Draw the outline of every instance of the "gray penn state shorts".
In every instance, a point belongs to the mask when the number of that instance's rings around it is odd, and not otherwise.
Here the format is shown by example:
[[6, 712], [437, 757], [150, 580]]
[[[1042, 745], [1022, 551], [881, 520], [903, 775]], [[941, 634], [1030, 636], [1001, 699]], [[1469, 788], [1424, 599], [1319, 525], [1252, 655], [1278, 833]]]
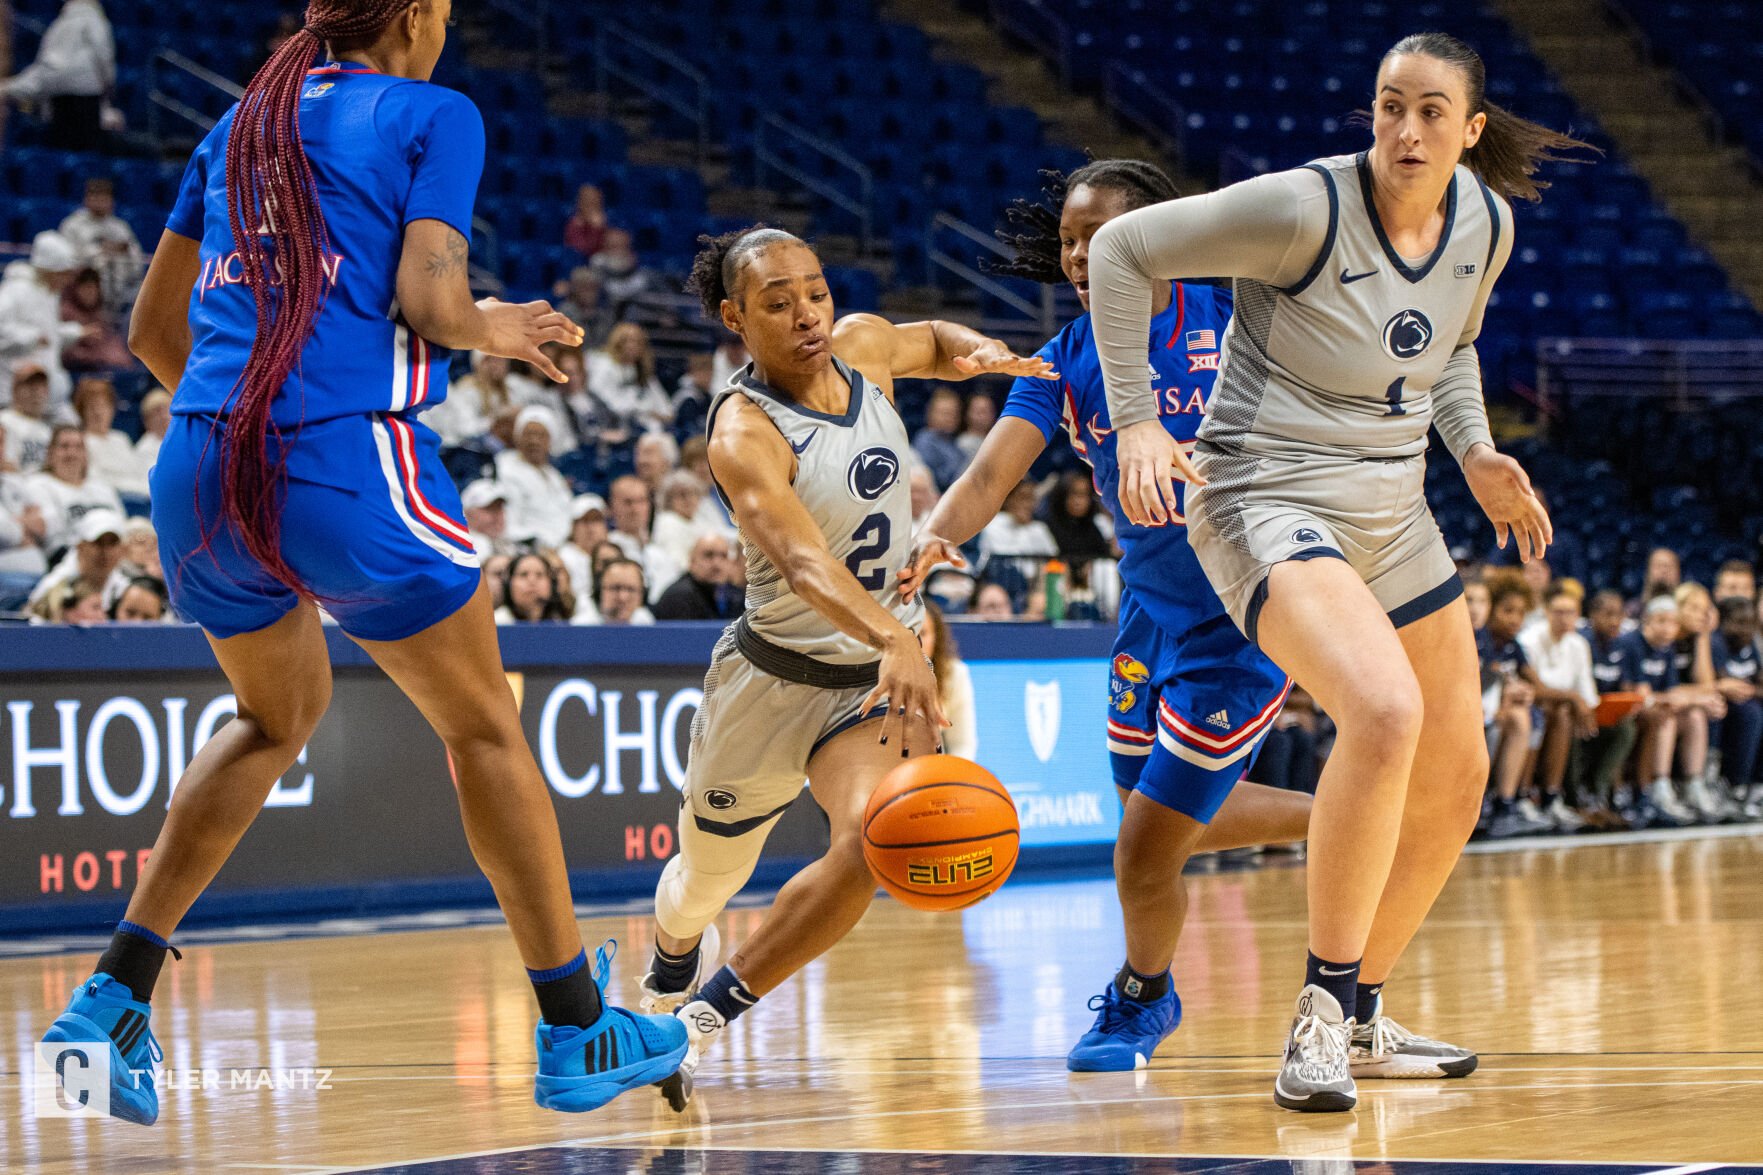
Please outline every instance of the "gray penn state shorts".
[[1398, 629], [1443, 608], [1462, 593], [1461, 582], [1442, 535], [1424, 498], [1425, 458], [1369, 459], [1330, 454], [1283, 457], [1230, 453], [1202, 442], [1196, 449], [1196, 467], [1209, 484], [1187, 490], [1186, 507], [1190, 542], [1202, 567], [1236, 624], [1253, 643], [1271, 569], [1281, 562], [1319, 558], [1341, 558], [1358, 573]]

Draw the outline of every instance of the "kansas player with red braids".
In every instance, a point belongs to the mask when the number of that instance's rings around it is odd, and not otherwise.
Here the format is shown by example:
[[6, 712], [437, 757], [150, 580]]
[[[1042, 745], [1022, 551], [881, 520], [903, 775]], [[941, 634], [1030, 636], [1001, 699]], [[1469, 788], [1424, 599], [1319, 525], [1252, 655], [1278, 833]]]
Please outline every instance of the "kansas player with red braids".
[[238, 716], [203, 746], [177, 784], [164, 826], [111, 944], [44, 1039], [106, 1048], [111, 1066], [111, 1114], [147, 1125], [158, 1117], [150, 999], [174, 930], [249, 827], [270, 789], [308, 741], [330, 700], [331, 672], [318, 611], [320, 604], [415, 702], [451, 752], [468, 840], [504, 911], [540, 1005], [535, 1101], [547, 1108], [582, 1112], [673, 1074], [686, 1052], [685, 1030], [675, 1018], [638, 1016], [604, 1004], [575, 920], [556, 818], [503, 673], [490, 604], [456, 494], [418, 412], [445, 398], [449, 351], [471, 349], [527, 361], [562, 383], [542, 344], [580, 344], [583, 332], [544, 303], [473, 302], [467, 276], [472, 210], [485, 156], [482, 117], [465, 96], [428, 83], [450, 25], [451, 0], [311, 0], [303, 29], [279, 49], [195, 152], [142, 289], [130, 328], [130, 346], [173, 395], [173, 421], [151, 476], [153, 516], [176, 610], [202, 626], [237, 698]]

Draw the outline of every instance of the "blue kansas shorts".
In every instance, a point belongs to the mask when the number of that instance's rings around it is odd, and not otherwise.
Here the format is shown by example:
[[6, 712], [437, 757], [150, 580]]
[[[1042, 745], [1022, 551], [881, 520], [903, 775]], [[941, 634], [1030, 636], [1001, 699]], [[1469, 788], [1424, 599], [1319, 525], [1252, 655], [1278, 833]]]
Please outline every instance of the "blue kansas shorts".
[[1170, 632], [1154, 622], [1127, 588], [1122, 594], [1110, 679], [1108, 741], [1116, 784], [1203, 823], [1210, 823], [1232, 788], [1251, 766], [1289, 691], [1291, 680], [1243, 636], [1231, 619], [1222, 613], [1182, 632]]
[[[303, 425], [288, 452], [281, 524], [282, 555], [317, 601], [349, 635], [371, 641], [393, 641], [415, 635], [458, 611], [475, 593], [482, 576], [458, 495], [439, 457], [439, 438], [412, 415], [376, 414], [342, 417]], [[214, 529], [220, 515], [223, 432], [212, 417], [175, 415], [150, 476], [152, 515], [174, 610], [219, 639], [254, 632], [274, 624], [297, 606], [299, 595], [269, 575], [230, 526]], [[203, 550], [203, 534], [212, 532], [211, 546]]]

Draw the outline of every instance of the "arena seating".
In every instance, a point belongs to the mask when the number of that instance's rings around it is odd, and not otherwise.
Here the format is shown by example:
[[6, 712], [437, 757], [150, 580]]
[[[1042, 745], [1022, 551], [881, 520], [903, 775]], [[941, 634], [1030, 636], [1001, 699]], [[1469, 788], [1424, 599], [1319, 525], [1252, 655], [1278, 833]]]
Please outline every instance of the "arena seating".
[[1724, 121], [1729, 138], [1747, 147], [1753, 156], [1763, 160], [1763, 7], [1745, 0], [1726, 0], [1716, 3], [1690, 3], [1683, 0], [1618, 0], [1618, 6], [1632, 16], [1648, 39], [1651, 48], [1707, 99]]

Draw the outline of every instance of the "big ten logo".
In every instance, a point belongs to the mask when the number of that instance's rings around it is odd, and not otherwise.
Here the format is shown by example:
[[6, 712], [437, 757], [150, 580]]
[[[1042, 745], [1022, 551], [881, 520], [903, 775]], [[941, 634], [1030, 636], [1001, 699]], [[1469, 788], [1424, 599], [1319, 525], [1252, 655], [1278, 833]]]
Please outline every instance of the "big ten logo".
[[651, 825], [634, 824], [626, 826], [624, 833], [625, 860], [630, 861], [640, 861], [648, 859], [664, 860], [672, 855], [676, 846], [676, 836], [674, 827], [664, 822]]
[[[88, 713], [80, 700], [55, 700], [53, 717], [38, 713], [38, 703], [26, 700], [9, 700], [5, 707], [10, 729], [11, 772], [9, 780], [0, 775], [0, 804], [6, 804], [9, 817], [28, 820], [38, 814], [37, 772], [52, 772], [59, 776], [58, 816], [84, 815], [87, 795], [107, 814], [126, 818], [143, 810], [163, 785], [166, 808], [191, 758], [237, 710], [236, 698], [228, 693], [203, 704], [192, 730], [188, 722], [190, 698], [165, 697], [156, 711], [134, 696], [110, 697]], [[276, 783], [266, 798], [265, 807], [307, 807], [313, 803], [314, 774], [305, 768], [309, 753], [302, 747], [296, 767]]]
[[[600, 689], [591, 681], [574, 677], [561, 682], [546, 696], [540, 716], [538, 742], [540, 764], [548, 784], [564, 798], [581, 798], [591, 794], [620, 795], [626, 791], [627, 769], [634, 764], [637, 771], [636, 791], [640, 794], [659, 793], [663, 776], [676, 791], [683, 788], [686, 777], [684, 751], [692, 720], [704, 697], [701, 688], [675, 690], [663, 705], [661, 690], [638, 690], [632, 700], [621, 690]], [[565, 761], [566, 757], [586, 767], [573, 771]]]
[[987, 848], [958, 855], [909, 860], [907, 866], [907, 883], [918, 886], [952, 886], [963, 885], [989, 877], [994, 873], [994, 850]]

